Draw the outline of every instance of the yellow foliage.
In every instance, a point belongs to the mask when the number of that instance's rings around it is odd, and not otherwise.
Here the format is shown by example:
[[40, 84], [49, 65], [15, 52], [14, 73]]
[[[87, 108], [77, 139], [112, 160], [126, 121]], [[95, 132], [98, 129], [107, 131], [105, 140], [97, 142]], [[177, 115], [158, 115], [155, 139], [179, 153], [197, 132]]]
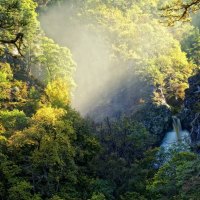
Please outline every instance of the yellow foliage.
[[0, 61], [0, 99], [9, 99], [10, 97], [10, 95], [11, 83], [8, 81], [11, 80], [13, 77], [12, 71], [9, 64], [7, 63], [1, 63]]
[[2, 72], [6, 74], [6, 78], [8, 79], [12, 79], [13, 78], [13, 74], [10, 66], [8, 63], [4, 63], [0, 62], [0, 72]]
[[67, 105], [70, 104], [71, 100], [71, 88], [72, 86], [69, 81], [64, 81], [61, 79], [57, 79], [49, 83], [48, 84], [45, 90], [46, 93], [48, 97], [50, 102], [51, 102], [52, 106], [58, 107], [62, 107]]
[[58, 109], [50, 107], [44, 107], [40, 109], [36, 112], [36, 113], [32, 118], [34, 124], [39, 124], [48, 126], [52, 126], [55, 125], [59, 118], [61, 118], [65, 113], [66, 112], [62, 109]]
[[6, 137], [2, 135], [5, 131], [5, 129], [1, 123], [0, 124], [0, 142], [3, 141], [7, 141]]
[[180, 85], [179, 83], [175, 89], [175, 91], [176, 97], [181, 99], [184, 100], [185, 96], [185, 91], [188, 87], [188, 84], [186, 83], [181, 83]]
[[5, 131], [5, 129], [1, 123], [0, 124], [0, 134], [4, 133]]

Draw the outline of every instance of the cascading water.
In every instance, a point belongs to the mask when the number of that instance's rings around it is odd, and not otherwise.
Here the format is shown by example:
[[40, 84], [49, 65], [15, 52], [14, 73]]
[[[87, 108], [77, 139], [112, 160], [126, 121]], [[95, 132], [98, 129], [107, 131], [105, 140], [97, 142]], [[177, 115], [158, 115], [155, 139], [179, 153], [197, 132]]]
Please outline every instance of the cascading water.
[[167, 132], [160, 146], [161, 148], [157, 155], [157, 162], [153, 164], [155, 168], [159, 168], [161, 166], [166, 162], [170, 160], [175, 152], [188, 151], [190, 151], [190, 139], [189, 132], [185, 130], [182, 130], [181, 123], [179, 118], [175, 116], [172, 117], [173, 123], [173, 131]]
[[180, 119], [175, 116], [172, 117], [173, 121], [173, 130], [175, 131], [176, 135], [177, 141], [181, 141], [181, 136], [182, 128], [181, 124]]
[[189, 136], [189, 132], [185, 130], [182, 130], [181, 123], [179, 118], [175, 116], [172, 117], [173, 121], [173, 131], [169, 132], [167, 132], [162, 142], [161, 147], [162, 147], [167, 150], [168, 149], [175, 145], [179, 143], [186, 144], [189, 140], [190, 142]]

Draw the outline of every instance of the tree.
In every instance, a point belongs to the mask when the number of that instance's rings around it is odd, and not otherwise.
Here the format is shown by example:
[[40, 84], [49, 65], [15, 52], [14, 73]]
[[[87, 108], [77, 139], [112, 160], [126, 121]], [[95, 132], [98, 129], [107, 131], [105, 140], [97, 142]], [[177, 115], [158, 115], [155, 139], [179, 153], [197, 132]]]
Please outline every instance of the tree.
[[183, 50], [187, 53], [188, 58], [193, 61], [193, 62], [199, 66], [200, 64], [200, 32], [198, 28], [196, 28], [190, 32], [187, 38], [185, 38], [182, 42], [182, 46]]
[[121, 196], [121, 200], [136, 200], [134, 199], [141, 200], [147, 200], [145, 197], [138, 194], [134, 192], [129, 192], [125, 194], [126, 195]]
[[157, 94], [161, 96], [157, 99], [164, 100], [162, 99], [163, 97], [165, 102], [169, 105], [175, 108], [179, 108], [182, 103], [184, 99], [185, 95], [185, 91], [188, 87], [188, 82], [187, 80], [189, 76], [188, 75], [192, 75], [193, 71], [196, 67], [197, 66], [191, 63], [188, 63], [186, 56], [184, 52], [180, 52], [182, 51], [178, 45], [176, 49], [175, 47], [168, 55], [162, 55], [158, 56], [150, 61], [149, 63], [149, 67], [147, 69], [148, 73], [147, 77], [151, 80], [158, 89], [155, 94], [155, 98]]
[[65, 47], [61, 47], [53, 41], [53, 40], [43, 36], [39, 36], [35, 48], [38, 50], [36, 51], [35, 52], [33, 48], [33, 52], [31, 72], [35, 77], [45, 84], [56, 79], [63, 79], [63, 81], [67, 81], [70, 86], [74, 85], [73, 78], [72, 80], [72, 75], [76, 66], [72, 58], [72, 57], [71, 53], [69, 49]]
[[[65, 112], [61, 109], [54, 109], [50, 107], [46, 107], [38, 110], [35, 115], [31, 119], [31, 125], [26, 129], [22, 131], [16, 131], [9, 139], [9, 144], [11, 149], [16, 152], [16, 161], [24, 163], [26, 165], [21, 165], [22, 169], [26, 171], [26, 175], [32, 183], [32, 187], [39, 192], [41, 196], [50, 197], [54, 194], [59, 191], [63, 188], [68, 189], [68, 183], [73, 185], [76, 181], [75, 172], [76, 174], [76, 169], [75, 164], [73, 160], [75, 152], [72, 142], [75, 138], [75, 134], [70, 124], [61, 120]], [[31, 169], [27, 171], [25, 169], [27, 165]], [[26, 154], [26, 159], [22, 156]]]
[[37, 15], [35, 11], [36, 5], [38, 5], [31, 0], [1, 0], [0, 9], [1, 15], [0, 26], [1, 30], [0, 35], [0, 42], [6, 47], [5, 45], [8, 44], [15, 45], [12, 47], [16, 48], [19, 54], [22, 55], [22, 49], [24, 49], [26, 42], [31, 40], [38, 26]]
[[88, 200], [106, 200], [104, 195], [101, 193], [94, 193], [91, 198], [91, 199]]
[[21, 111], [14, 109], [16, 110], [11, 111], [5, 110], [6, 111], [1, 110], [0, 113], [0, 121], [1, 123], [4, 127], [8, 133], [13, 131], [14, 130], [20, 130], [24, 129], [27, 125], [28, 121], [28, 119], [24, 113], [25, 112]]
[[21, 181], [17, 183], [15, 184], [17, 185], [12, 186], [9, 190], [9, 195], [8, 199], [11, 200], [18, 200], [16, 199], [23, 200], [41, 200], [40, 196], [38, 195], [32, 195], [31, 192], [32, 188], [31, 184], [25, 181]]
[[52, 80], [54, 81], [48, 83], [46, 88], [45, 91], [48, 97], [48, 99], [51, 103], [52, 106], [59, 107], [64, 107], [70, 104], [71, 102], [71, 91], [72, 85], [69, 84], [71, 84], [70, 81], [64, 80], [63, 82], [63, 80], [59, 78], [55, 80]]
[[[104, 36], [105, 41], [109, 41], [110, 46], [108, 47], [112, 58], [110, 65], [114, 65], [118, 74], [127, 74], [126, 77], [131, 77], [130, 82], [138, 78], [147, 84], [149, 87], [143, 89], [148, 90], [150, 86], [158, 87], [159, 84], [163, 91], [163, 96], [168, 104], [173, 107], [175, 107], [182, 104], [184, 97], [185, 89], [188, 87], [187, 78], [192, 75], [193, 71], [196, 66], [188, 62], [186, 55], [181, 49], [180, 43], [175, 38], [173, 34], [171, 34], [168, 28], [161, 25], [155, 12], [150, 12], [157, 9], [159, 3], [155, 1], [149, 1], [133, 3], [129, 3], [132, 5], [126, 9], [126, 13], [120, 6], [113, 6], [113, 1], [107, 1], [103, 3], [99, 3], [91, 0], [92, 4], [88, 3], [88, 7], [92, 7], [85, 11], [88, 16], [97, 21], [90, 23], [95, 27], [99, 34]], [[138, 88], [135, 89], [134, 96], [139, 95]], [[139, 98], [147, 99], [144, 95]], [[102, 27], [100, 31], [98, 26]]]
[[0, 101], [5, 100], [6, 100], [10, 99], [10, 95], [11, 85], [10, 80], [12, 80], [13, 76], [13, 74], [9, 64], [7, 63], [0, 63]]
[[[192, 172], [197, 170], [196, 169], [194, 162], [195, 164], [199, 160], [195, 154], [188, 152], [182, 152], [180, 153], [176, 153], [172, 159], [161, 167], [155, 175], [152, 182], [149, 185], [150, 194], [149, 195], [154, 199], [191, 199], [182, 191], [187, 190], [185, 191], [191, 191], [191, 189], [185, 188], [185, 184], [187, 185], [188, 179], [192, 180], [197, 175]], [[194, 185], [199, 184], [199, 180], [196, 180], [198, 181], [194, 183]], [[192, 190], [193, 191], [195, 196], [195, 192]], [[197, 191], [197, 195], [199, 194]]]
[[175, 0], [171, 2], [164, 6], [163, 7], [161, 10], [163, 11], [162, 17], [164, 17], [166, 22], [170, 25], [172, 25], [176, 22], [181, 21], [188, 21], [191, 14], [192, 13], [194, 13], [200, 10], [200, 0], [191, 0], [187, 1], [179, 0]]
[[[12, 191], [13, 199], [18, 193], [22, 193], [21, 198], [29, 198], [30, 194], [34, 194], [39, 199], [38, 193], [43, 198], [57, 198], [56, 195], [60, 197], [60, 199], [88, 199], [92, 193], [90, 185], [92, 181], [94, 172], [90, 168], [90, 163], [100, 148], [98, 142], [91, 134], [87, 124], [77, 113], [69, 109], [69, 113], [64, 109], [48, 107], [44, 107], [37, 110], [37, 111], [31, 118], [26, 128], [15, 126], [15, 119], [9, 118], [10, 123], [11, 125], [6, 124], [5, 127], [1, 126], [1, 133], [4, 138], [0, 136], [0, 149], [5, 155], [5, 160], [0, 166], [1, 178], [0, 187], [3, 197], [8, 191]], [[6, 159], [10, 151], [14, 157], [12, 160]], [[6, 135], [6, 130], [9, 126], [10, 133]], [[12, 184], [7, 187], [6, 184], [11, 181]], [[14, 172], [10, 171], [8, 167], [9, 165]], [[2, 120], [3, 124], [6, 120]], [[17, 181], [19, 184], [15, 185]], [[1, 172], [1, 166], [3, 167]]]
[[[143, 125], [127, 117], [113, 122], [108, 119], [102, 124], [97, 127], [97, 133], [103, 149], [97, 157], [95, 161], [96, 166], [98, 175], [100, 177], [107, 181], [107, 188], [110, 188], [113, 194], [113, 199], [118, 197], [124, 193], [132, 189], [135, 192], [141, 192], [141, 190], [145, 190], [145, 185], [143, 175], [146, 175], [141, 166], [139, 160], [143, 158], [145, 152], [152, 144], [154, 139], [149, 133], [143, 126]], [[98, 189], [99, 192], [103, 192], [106, 197], [110, 193], [106, 193], [102, 183], [100, 190]], [[109, 199], [112, 199], [110, 196]]]

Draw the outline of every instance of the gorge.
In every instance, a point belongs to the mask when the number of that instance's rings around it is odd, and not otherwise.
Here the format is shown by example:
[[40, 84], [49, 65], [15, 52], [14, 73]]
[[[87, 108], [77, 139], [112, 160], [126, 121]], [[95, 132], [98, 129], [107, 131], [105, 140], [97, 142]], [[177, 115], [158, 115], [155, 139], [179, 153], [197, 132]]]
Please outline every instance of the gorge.
[[200, 48], [200, 0], [176, 0], [18, 0], [0, 0], [0, 200], [7, 200], [189, 200], [199, 200], [200, 188], [200, 72], [199, 68]]

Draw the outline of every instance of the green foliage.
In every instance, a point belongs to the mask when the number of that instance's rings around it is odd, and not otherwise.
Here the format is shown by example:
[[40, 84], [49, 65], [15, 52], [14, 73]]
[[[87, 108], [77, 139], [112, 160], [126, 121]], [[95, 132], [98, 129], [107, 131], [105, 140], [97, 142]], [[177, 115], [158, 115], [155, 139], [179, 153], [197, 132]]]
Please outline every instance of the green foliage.
[[[5, 159], [2, 163], [0, 167], [4, 176], [1, 190], [5, 193], [9, 193], [8, 199], [16, 199], [19, 194], [21, 199], [38, 199], [42, 198], [63, 199], [77, 199], [81, 196], [88, 194], [83, 198], [87, 199], [89, 196], [89, 186], [79, 181], [84, 180], [85, 183], [89, 183], [91, 180], [89, 173], [89, 163], [93, 158], [99, 148], [98, 142], [96, 140], [90, 133], [86, 126], [84, 121], [76, 114], [69, 110], [71, 114], [69, 115], [67, 110], [60, 109], [49, 107], [44, 107], [37, 110], [37, 111], [31, 118], [26, 128], [21, 126], [21, 122], [23, 126], [25, 117], [24, 113], [18, 111], [6, 112], [2, 112], [1, 123], [5, 124], [5, 128], [13, 131], [5, 144], [0, 143], [0, 149], [5, 151], [8, 148], [15, 156], [14, 160], [12, 162]], [[8, 181], [12, 183], [10, 186], [5, 188], [5, 185]], [[2, 133], [5, 132], [3, 125], [2, 127]], [[81, 187], [81, 191], [74, 188]], [[7, 124], [7, 119], [11, 123]], [[82, 127], [80, 130], [78, 126]], [[19, 163], [19, 167], [16, 163]]]
[[11, 200], [19, 199], [20, 200], [41, 200], [41, 198], [39, 196], [35, 195], [34, 196], [31, 194], [31, 190], [32, 188], [31, 184], [25, 181], [20, 181], [22, 182], [19, 182], [14, 186], [9, 189], [9, 195], [8, 199]]
[[49, 200], [63, 200], [63, 199], [56, 195], [55, 195]]
[[195, 67], [195, 65], [191, 64], [188, 63], [186, 58], [185, 53], [181, 52], [180, 48], [178, 47], [175, 51], [175, 49], [167, 55], [166, 56], [162, 55], [156, 58], [151, 60], [149, 68], [147, 70], [149, 73], [149, 78], [153, 81], [155, 86], [158, 85], [162, 88], [163, 88], [163, 93], [165, 97], [165, 99], [169, 105], [176, 106], [177, 104], [176, 100], [178, 100], [183, 101], [185, 96], [185, 91], [188, 87], [188, 83], [187, 82], [188, 78], [188, 74], [192, 74]]
[[[4, 30], [4, 35], [6, 32], [8, 36], [12, 36], [15, 34], [15, 30], [21, 30], [23, 33], [25, 29], [27, 33], [28, 32], [30, 31], [30, 27], [34, 28], [34, 25], [36, 25], [36, 13], [35, 11], [36, 5], [33, 1], [29, 0], [23, 1], [25, 0], [20, 1], [16, 0], [7, 1], [9, 0], [1, 0], [1, 14], [2, 12], [1, 26]], [[13, 30], [13, 32], [12, 33], [9, 31]], [[12, 30], [11, 28], [12, 26]]]
[[0, 121], [5, 128], [5, 129], [10, 130], [22, 129], [27, 126], [28, 119], [24, 113], [25, 112], [17, 110], [9, 111], [2, 111], [4, 110], [0, 111]]
[[134, 192], [130, 193], [126, 193], [123, 197], [122, 195], [121, 200], [136, 200], [134, 199], [141, 200], [146, 200], [146, 198], [142, 196], [141, 196], [138, 194]]
[[101, 193], [94, 193], [91, 198], [91, 199], [88, 200], [106, 200], [104, 195]]
[[195, 29], [189, 33], [189, 36], [182, 41], [183, 50], [188, 53], [187, 54], [187, 55], [189, 58], [191, 60], [199, 66], [200, 64], [199, 60], [200, 56], [200, 36], [199, 29], [195, 28], [197, 29]]
[[[155, 134], [160, 122], [158, 119], [161, 111], [163, 121], [169, 115], [154, 107], [150, 116], [144, 116], [149, 109], [139, 110], [141, 121], [147, 118], [145, 126], [131, 117], [122, 117], [115, 120], [107, 118], [104, 122], [94, 123], [81, 117], [78, 113], [71, 108], [71, 99], [74, 82], [72, 78], [75, 66], [70, 50], [65, 47], [61, 47], [41, 31], [37, 20], [36, 5], [33, 0], [0, 0], [0, 38], [2, 43], [1, 47], [0, 66], [0, 198], [4, 200], [39, 200], [43, 199], [56, 200], [109, 200], [184, 199], [198, 199], [200, 192], [199, 186], [200, 182], [199, 175], [200, 161], [197, 154], [186, 152], [177, 153], [175, 148], [172, 156], [160, 168], [156, 168], [158, 149], [153, 148], [158, 140], [149, 131]], [[174, 31], [160, 25], [157, 14], [158, 0], [144, 1], [84, 0], [86, 1], [67, 1], [72, 8], [76, 5], [82, 6], [75, 18], [79, 23], [84, 23], [86, 29], [94, 33], [103, 35], [103, 40], [108, 46], [110, 64], [121, 72], [127, 71], [133, 78], [162, 91], [154, 91], [156, 101], [160, 102], [162, 97], [169, 104], [175, 108], [180, 107], [184, 99], [184, 90], [188, 87], [187, 80], [199, 63], [199, 32], [196, 28], [182, 43], [182, 49], [186, 52], [191, 63], [187, 59], [186, 54], [182, 52], [180, 43], [174, 38], [183, 34], [183, 32], [172, 35]], [[9, 41], [14, 39], [18, 33], [24, 33], [23, 44], [18, 41], [16, 45], [20, 45], [25, 56], [21, 58], [15, 55], [15, 46], [9, 46]], [[38, 0], [39, 5], [45, 7], [47, 5], [60, 4], [63, 0]], [[194, 103], [194, 109], [199, 110], [199, 102]], [[156, 129], [151, 129], [151, 120], [156, 124]], [[177, 1], [177, 8], [183, 5], [181, 1]], [[134, 87], [134, 94], [138, 93], [138, 87]], [[72, 13], [69, 20], [75, 17]], [[141, 102], [144, 96], [140, 96]]]
[[111, 199], [109, 200], [113, 199], [113, 195], [114, 187], [112, 182], [104, 179], [96, 179], [92, 181], [91, 184], [91, 192], [92, 190], [94, 194], [104, 194], [104, 195], [106, 199]]
[[[36, 5], [36, 3], [31, 0], [1, 0], [0, 3], [1, 20], [0, 23], [1, 30], [0, 35], [1, 40], [7, 41], [16, 39], [15, 38], [17, 33], [22, 33], [24, 36], [24, 43], [30, 42], [32, 40], [38, 26], [37, 15], [35, 11]], [[19, 42], [18, 47], [21, 48], [21, 44], [19, 43], [22, 41], [16, 41]], [[15, 46], [13, 44], [12, 48], [17, 46]], [[12, 44], [14, 43], [9, 43]]]
[[193, 164], [198, 161], [197, 160], [197, 156], [195, 154], [186, 152], [182, 152], [182, 153], [175, 154], [173, 158], [168, 162], [161, 167], [155, 176], [154, 175], [153, 181], [149, 187], [150, 192], [154, 199], [172, 199], [176, 198], [185, 199], [189, 199], [186, 194], [183, 194], [185, 181], [189, 181], [187, 180], [191, 177], [193, 177], [193, 173], [191, 173], [195, 168]]
[[[33, 74], [40, 80], [46, 84], [47, 83], [56, 79], [63, 79], [63, 81], [67, 81], [70, 86], [74, 85], [73, 79], [72, 78], [72, 74], [74, 70], [75, 64], [73, 60], [72, 61], [72, 56], [69, 49], [64, 47], [61, 47], [55, 43], [54, 42], [53, 40], [46, 37], [38, 37], [39, 41], [36, 47], [39, 50], [36, 52], [34, 52], [33, 63]], [[40, 74], [38, 74], [38, 71], [40, 71]]]
[[[102, 145], [103, 149], [101, 153], [97, 158], [96, 162], [97, 166], [98, 175], [106, 180], [110, 180], [110, 187], [113, 191], [114, 195], [118, 196], [126, 192], [131, 188], [134, 188], [134, 191], [140, 192], [145, 189], [144, 179], [142, 178], [142, 174], [144, 174], [143, 169], [139, 163], [141, 163], [137, 160], [143, 158], [145, 151], [153, 144], [154, 140], [143, 126], [137, 122], [129, 118], [123, 118], [120, 120], [115, 122], [111, 122], [108, 120], [102, 125], [99, 127], [97, 127], [97, 131], [100, 141], [102, 141]], [[106, 197], [110, 193], [106, 193], [104, 189], [103, 191], [104, 186], [102, 184], [101, 187], [98, 191], [103, 192]], [[104, 162], [100, 162], [103, 158]], [[115, 199], [115, 196], [112, 198]], [[108, 199], [112, 199], [111, 197]]]
[[[103, 3], [98, 1], [90, 1], [86, 3], [86, 8], [82, 14], [81, 12], [81, 17], [86, 18], [86, 23], [88, 23], [88, 19], [93, 19], [90, 24], [85, 24], [93, 31], [95, 31], [102, 36], [106, 43], [109, 42], [108, 49], [111, 59], [111, 65], [116, 66], [120, 66], [118, 70], [120, 70], [123, 65], [123, 71], [127, 71], [130, 76], [131, 73], [135, 80], [137, 78], [141, 80], [146, 81], [146, 85], [153, 85], [156, 89], [158, 85], [162, 86], [164, 99], [171, 107], [180, 107], [183, 102], [185, 90], [188, 86], [187, 80], [189, 76], [191, 76], [196, 66], [188, 62], [186, 55], [181, 49], [180, 43], [175, 39], [178, 29], [171, 30], [161, 25], [156, 12], [159, 2], [157, 1], [143, 1], [145, 2], [125, 1], [103, 1]], [[179, 30], [182, 34], [184, 31]], [[140, 96], [140, 98], [144, 98], [144, 96]], [[171, 33], [176, 32], [175, 35]], [[137, 88], [135, 92], [137, 94]], [[145, 87], [144, 90], [148, 90]]]

